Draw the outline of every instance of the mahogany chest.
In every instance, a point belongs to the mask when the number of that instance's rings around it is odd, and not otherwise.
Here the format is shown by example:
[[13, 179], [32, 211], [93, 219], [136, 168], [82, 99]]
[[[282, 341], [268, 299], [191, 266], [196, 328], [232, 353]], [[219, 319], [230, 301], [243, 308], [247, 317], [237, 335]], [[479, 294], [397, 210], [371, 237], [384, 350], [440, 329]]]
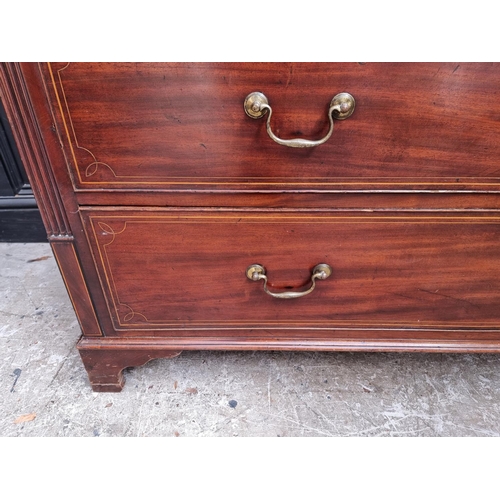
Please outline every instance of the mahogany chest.
[[3, 63], [0, 67], [0, 94], [31, 181], [52, 247], [83, 332], [78, 348], [94, 391], [120, 391], [123, 385], [122, 369], [156, 358], [177, 356], [184, 349], [255, 349], [480, 352], [500, 352], [500, 64], [470, 63], [142, 63]]

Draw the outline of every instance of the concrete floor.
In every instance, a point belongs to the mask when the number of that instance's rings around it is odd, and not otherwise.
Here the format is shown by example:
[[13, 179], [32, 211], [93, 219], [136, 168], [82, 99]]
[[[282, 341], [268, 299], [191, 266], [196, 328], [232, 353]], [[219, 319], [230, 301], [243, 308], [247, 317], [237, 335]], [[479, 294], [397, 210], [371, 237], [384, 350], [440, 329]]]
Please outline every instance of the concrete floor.
[[369, 353], [209, 352], [186, 352], [171, 360], [155, 360], [144, 366], [127, 370], [125, 389], [119, 394], [93, 393], [75, 346], [81, 332], [48, 244], [2, 244], [0, 251], [0, 436], [500, 436], [500, 355], [391, 354]]

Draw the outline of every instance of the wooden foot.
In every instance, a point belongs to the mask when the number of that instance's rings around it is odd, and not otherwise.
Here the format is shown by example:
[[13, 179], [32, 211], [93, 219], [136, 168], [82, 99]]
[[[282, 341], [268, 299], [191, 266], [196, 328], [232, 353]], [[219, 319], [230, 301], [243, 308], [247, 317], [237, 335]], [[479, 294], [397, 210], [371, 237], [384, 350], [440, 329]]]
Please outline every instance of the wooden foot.
[[129, 367], [134, 367], [141, 366], [153, 359], [164, 358], [171, 358], [179, 355], [183, 351], [177, 351], [165, 349], [124, 349], [123, 346], [106, 346], [86, 345], [86, 341], [80, 341], [78, 348], [83, 362], [89, 378], [90, 383], [94, 392], [120, 392], [124, 384], [123, 369]]

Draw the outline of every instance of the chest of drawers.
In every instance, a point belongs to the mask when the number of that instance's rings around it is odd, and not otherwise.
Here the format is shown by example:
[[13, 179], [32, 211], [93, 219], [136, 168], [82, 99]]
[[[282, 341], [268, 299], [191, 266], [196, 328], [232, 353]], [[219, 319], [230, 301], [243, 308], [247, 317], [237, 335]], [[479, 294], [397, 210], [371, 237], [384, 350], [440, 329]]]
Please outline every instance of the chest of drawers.
[[123, 385], [122, 369], [156, 358], [176, 356], [186, 349], [382, 350], [387, 351], [493, 352], [500, 351], [500, 64], [251, 63], [191, 64], [144, 63], [4, 64], [0, 68], [0, 92], [22, 157], [28, 171], [50, 241], [83, 332], [78, 348], [94, 391], [120, 391]]

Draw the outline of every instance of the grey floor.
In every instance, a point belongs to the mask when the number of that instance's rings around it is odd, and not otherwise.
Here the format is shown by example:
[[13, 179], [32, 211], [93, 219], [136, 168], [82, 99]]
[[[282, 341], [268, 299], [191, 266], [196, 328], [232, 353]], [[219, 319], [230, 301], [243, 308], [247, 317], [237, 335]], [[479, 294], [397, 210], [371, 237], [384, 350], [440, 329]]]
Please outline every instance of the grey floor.
[[0, 251], [0, 436], [363, 436], [500, 436], [500, 355], [392, 354], [369, 353], [197, 352], [185, 352], [175, 359], [153, 361], [142, 367], [126, 370], [125, 390], [117, 394], [92, 393], [75, 345], [81, 333], [48, 244], [2, 244]]

